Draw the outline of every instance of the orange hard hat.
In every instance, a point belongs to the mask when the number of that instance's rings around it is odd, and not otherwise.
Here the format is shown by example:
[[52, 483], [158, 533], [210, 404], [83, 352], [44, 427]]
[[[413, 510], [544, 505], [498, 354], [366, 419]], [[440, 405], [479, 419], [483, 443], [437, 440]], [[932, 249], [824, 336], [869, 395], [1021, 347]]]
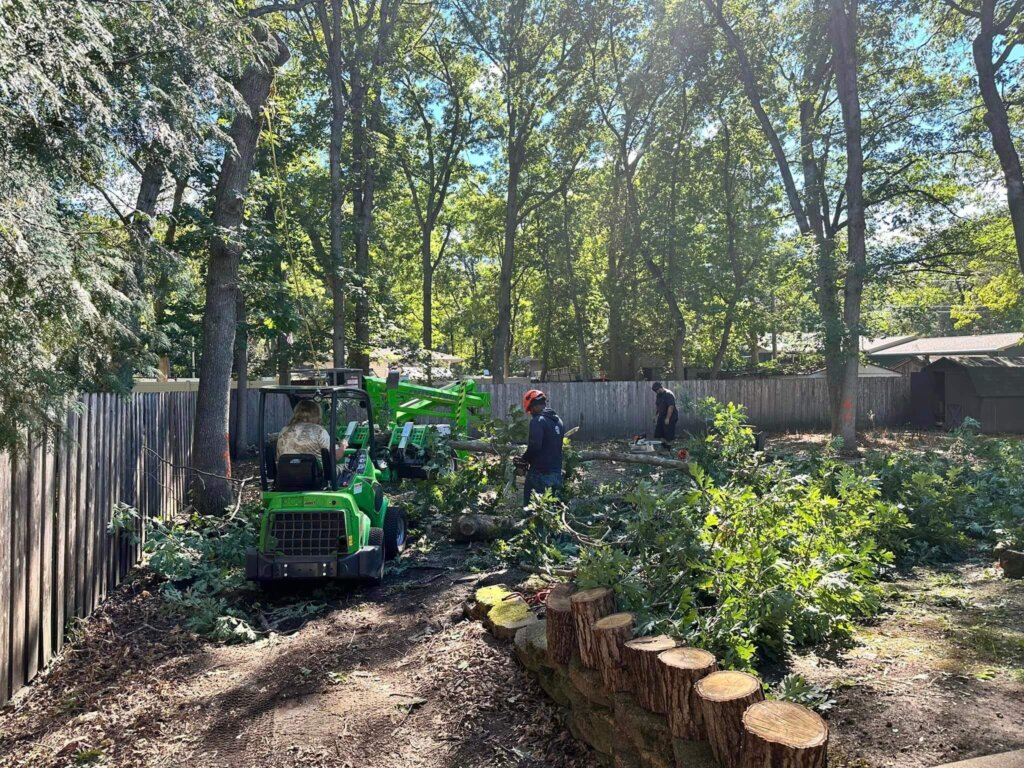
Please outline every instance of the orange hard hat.
[[534, 389], [527, 391], [523, 398], [523, 410], [528, 412], [535, 401], [540, 400], [546, 401], [546, 395], [540, 389]]

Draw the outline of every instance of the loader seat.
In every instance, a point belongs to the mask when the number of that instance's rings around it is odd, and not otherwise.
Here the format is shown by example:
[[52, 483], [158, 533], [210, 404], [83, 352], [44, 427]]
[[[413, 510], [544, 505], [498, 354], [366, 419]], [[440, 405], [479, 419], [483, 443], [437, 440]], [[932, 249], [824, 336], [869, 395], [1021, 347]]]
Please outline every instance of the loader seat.
[[319, 459], [311, 454], [284, 454], [277, 460], [275, 487], [275, 491], [310, 491], [323, 490], [327, 484], [323, 468], [332, 464], [326, 451], [322, 451], [322, 455]]

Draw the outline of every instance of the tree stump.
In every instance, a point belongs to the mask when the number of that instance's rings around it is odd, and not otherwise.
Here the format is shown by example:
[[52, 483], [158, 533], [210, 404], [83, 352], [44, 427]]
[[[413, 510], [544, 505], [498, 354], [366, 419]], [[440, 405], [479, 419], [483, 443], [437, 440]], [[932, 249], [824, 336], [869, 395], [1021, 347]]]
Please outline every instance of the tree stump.
[[668, 720], [673, 737], [690, 741], [707, 740], [707, 735], [703, 720], [700, 701], [695, 690], [696, 682], [717, 670], [717, 662], [713, 655], [703, 650], [686, 647], [679, 647], [660, 653], [658, 658], [664, 678], [668, 702]]
[[596, 588], [575, 593], [570, 597], [571, 610], [575, 625], [576, 643], [582, 666], [591, 670], [598, 670], [600, 662], [592, 630], [593, 624], [598, 620], [615, 612], [615, 593], [609, 588]]
[[570, 597], [574, 588], [568, 584], [560, 584], [551, 590], [546, 601], [545, 615], [546, 619], [546, 634], [548, 655], [552, 662], [567, 666], [576, 647], [575, 625], [571, 611]]
[[824, 768], [826, 764], [827, 746], [829, 733], [827, 724], [818, 714], [798, 704], [782, 701], [766, 701], [753, 704], [747, 709], [742, 718], [744, 730], [743, 765], [747, 768]]
[[623, 647], [632, 637], [634, 617], [632, 613], [615, 613], [598, 620], [593, 625], [592, 630], [600, 662], [599, 669], [605, 685], [611, 692], [629, 691], [629, 680], [625, 670], [623, 658]]
[[658, 657], [663, 652], [676, 647], [676, 641], [665, 635], [633, 639], [624, 645], [624, 657], [631, 688], [641, 706], [650, 711], [666, 715], [668, 711], [668, 700], [664, 677]]
[[741, 768], [744, 738], [743, 714], [749, 706], [764, 699], [760, 681], [750, 674], [734, 671], [718, 671], [710, 674], [696, 682], [696, 691], [701, 701], [702, 717], [715, 758], [723, 768]]

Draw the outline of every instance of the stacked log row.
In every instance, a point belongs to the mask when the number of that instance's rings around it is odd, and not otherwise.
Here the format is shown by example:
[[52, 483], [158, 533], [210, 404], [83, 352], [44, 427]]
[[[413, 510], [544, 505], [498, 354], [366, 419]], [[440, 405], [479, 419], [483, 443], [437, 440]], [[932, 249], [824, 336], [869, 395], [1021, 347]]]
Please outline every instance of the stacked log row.
[[614, 693], [630, 690], [629, 679], [625, 669], [623, 657], [624, 645], [632, 639], [634, 615], [630, 613], [616, 613], [605, 617], [594, 623], [592, 630], [600, 662], [599, 667], [605, 686]]
[[707, 740], [707, 735], [703, 720], [700, 700], [695, 689], [698, 681], [717, 670], [717, 661], [713, 655], [703, 650], [687, 647], [680, 647], [661, 652], [658, 657], [668, 696], [668, 722], [674, 738], [690, 741]]
[[713, 754], [722, 768], [742, 768], [745, 737], [743, 715], [749, 706], [764, 700], [760, 681], [752, 675], [735, 671], [718, 671], [708, 675], [696, 682], [696, 690], [701, 702], [701, 713]]
[[576, 647], [576, 637], [574, 620], [572, 616], [570, 598], [574, 589], [570, 584], [561, 584], [552, 589], [547, 599], [545, 611], [546, 619], [546, 635], [548, 654], [552, 661], [567, 666]]
[[662, 768], [674, 763], [680, 768], [706, 768], [716, 762], [719, 768], [825, 768], [829, 729], [820, 716], [799, 705], [778, 701], [765, 702], [760, 681], [748, 673], [718, 670], [714, 655], [700, 649], [677, 646], [670, 636], [632, 638], [634, 617], [631, 613], [615, 613], [614, 593], [609, 589], [594, 589], [573, 593], [571, 585], [559, 585], [548, 595], [546, 627], [525, 627], [516, 637], [517, 654], [526, 667], [537, 673], [544, 688], [555, 700], [572, 710], [568, 721], [573, 735], [591, 745], [608, 764]]
[[675, 647], [677, 641], [665, 635], [632, 639], [624, 645], [624, 658], [630, 686], [641, 706], [650, 711], [661, 714], [668, 714], [668, 696], [662, 666], [658, 660], [660, 654]]
[[783, 701], [766, 701], [753, 704], [745, 711], [742, 720], [744, 730], [743, 757], [745, 768], [824, 768], [826, 764], [828, 736], [828, 726], [822, 718], [811, 710], [797, 704]]
[[592, 628], [598, 620], [615, 612], [615, 593], [609, 588], [596, 588], [577, 592], [571, 596], [570, 602], [576, 637], [576, 643], [582, 666], [591, 670], [598, 670], [600, 666], [600, 658]]

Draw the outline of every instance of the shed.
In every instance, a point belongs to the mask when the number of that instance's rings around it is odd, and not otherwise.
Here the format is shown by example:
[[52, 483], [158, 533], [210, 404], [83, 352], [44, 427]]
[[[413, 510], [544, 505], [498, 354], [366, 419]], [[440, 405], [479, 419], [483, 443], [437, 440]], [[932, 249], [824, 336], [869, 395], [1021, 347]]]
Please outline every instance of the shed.
[[983, 432], [1024, 433], [1024, 358], [987, 356], [945, 356], [928, 365], [912, 377], [912, 400], [915, 404], [914, 422], [916, 426], [928, 427], [938, 425], [950, 428], [960, 425], [967, 416], [980, 422]]

